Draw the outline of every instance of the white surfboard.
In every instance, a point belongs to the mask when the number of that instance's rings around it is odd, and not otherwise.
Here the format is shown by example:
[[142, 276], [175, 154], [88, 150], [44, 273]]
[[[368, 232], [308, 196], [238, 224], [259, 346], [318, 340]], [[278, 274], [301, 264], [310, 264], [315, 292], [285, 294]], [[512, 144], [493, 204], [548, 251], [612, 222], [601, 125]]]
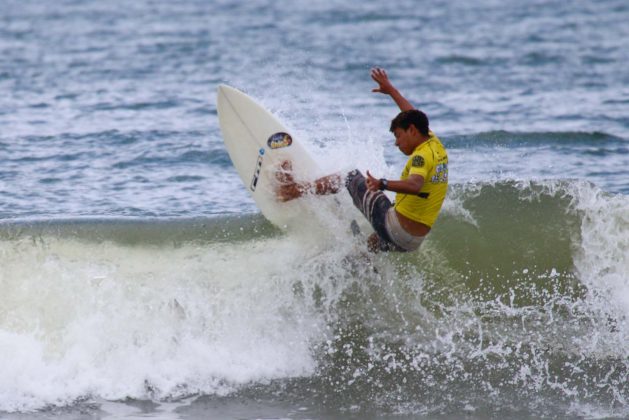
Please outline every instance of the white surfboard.
[[226, 85], [219, 85], [217, 95], [217, 107], [220, 126], [228, 153], [241, 179], [262, 213], [269, 221], [281, 228], [289, 228], [303, 224], [306, 210], [304, 200], [299, 199], [288, 202], [281, 202], [276, 199], [275, 188], [276, 183], [275, 175], [283, 161], [288, 160], [292, 162], [295, 179], [310, 180], [319, 175], [319, 167], [296, 138], [292, 134], [276, 117], [247, 95], [236, 89]]

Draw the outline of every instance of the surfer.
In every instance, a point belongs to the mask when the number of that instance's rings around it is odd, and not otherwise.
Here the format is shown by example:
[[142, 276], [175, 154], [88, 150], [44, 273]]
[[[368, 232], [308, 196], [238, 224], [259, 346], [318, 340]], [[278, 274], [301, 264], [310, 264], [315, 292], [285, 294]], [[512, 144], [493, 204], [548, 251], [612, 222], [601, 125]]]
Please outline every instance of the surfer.
[[[366, 177], [358, 170], [351, 171], [344, 178], [344, 183], [350, 194], [355, 205], [371, 223], [375, 231], [368, 239], [368, 246], [371, 251], [389, 251], [406, 252], [416, 250], [430, 231], [439, 213], [446, 195], [448, 179], [448, 159], [446, 150], [437, 137], [429, 128], [429, 122], [426, 114], [416, 109], [391, 83], [386, 72], [378, 67], [371, 70], [371, 77], [378, 85], [373, 92], [389, 95], [402, 111], [391, 121], [390, 130], [394, 135], [396, 145], [403, 154], [409, 156], [399, 180], [377, 179], [367, 169]], [[343, 183], [343, 177], [339, 174], [332, 174], [309, 183], [298, 183], [293, 179], [291, 162], [284, 161], [276, 177], [278, 181], [276, 192], [279, 201], [288, 201], [309, 193], [321, 195], [338, 193]], [[392, 203], [382, 191], [391, 191], [396, 193], [395, 202]]]

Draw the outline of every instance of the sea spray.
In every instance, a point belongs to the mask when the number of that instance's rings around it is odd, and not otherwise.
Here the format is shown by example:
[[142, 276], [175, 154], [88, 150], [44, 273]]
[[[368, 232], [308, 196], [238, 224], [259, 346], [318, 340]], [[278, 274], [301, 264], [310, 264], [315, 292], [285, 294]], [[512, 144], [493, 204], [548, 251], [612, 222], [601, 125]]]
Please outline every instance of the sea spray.
[[262, 238], [238, 243], [208, 245], [156, 246], [152, 245], [126, 246], [105, 241], [96, 243], [74, 239], [41, 238], [38, 242], [24, 238], [3, 243], [3, 292], [0, 308], [3, 345], [1, 397], [3, 411], [26, 410], [53, 404], [65, 405], [89, 396], [109, 399], [174, 397], [198, 393], [225, 393], [242, 384], [311, 374], [315, 367], [310, 348], [321, 337], [324, 326], [309, 308], [298, 305], [292, 288], [300, 278], [300, 262], [308, 259], [308, 249], [297, 246], [284, 238]]

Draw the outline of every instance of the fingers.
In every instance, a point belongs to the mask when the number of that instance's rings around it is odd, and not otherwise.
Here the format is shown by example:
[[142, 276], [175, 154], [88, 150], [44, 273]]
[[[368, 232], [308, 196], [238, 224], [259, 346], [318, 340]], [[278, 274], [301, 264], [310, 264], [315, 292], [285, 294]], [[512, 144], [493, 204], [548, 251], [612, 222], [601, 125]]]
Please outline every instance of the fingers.
[[280, 168], [275, 172], [275, 177], [277, 181], [283, 184], [294, 183], [294, 179], [292, 173], [293, 172], [292, 165], [292, 161], [286, 160], [280, 164]]
[[378, 88], [372, 89], [372, 92], [376, 93], [391, 94], [392, 92], [393, 86], [389, 80], [386, 71], [380, 68], [376, 67], [371, 70], [371, 78], [379, 85]]
[[377, 71], [377, 69], [372, 69], [370, 75], [373, 80], [377, 83], [380, 84], [379, 78], [380, 78], [379, 74]]
[[303, 194], [304, 186], [295, 182], [293, 175], [293, 170], [292, 163], [289, 159], [281, 162], [275, 173], [275, 177], [277, 182], [275, 186], [275, 194], [278, 201], [283, 202], [290, 201], [299, 197]]
[[371, 76], [373, 80], [379, 83], [382, 81], [386, 81], [388, 78], [386, 71], [380, 68], [376, 67], [371, 70]]
[[366, 173], [367, 177], [365, 181], [367, 186], [368, 190], [372, 191], [376, 191], [380, 189], [379, 188], [380, 181], [371, 175], [369, 171], [367, 169]]
[[291, 188], [294, 184], [292, 173], [292, 161], [286, 160], [281, 162], [275, 173], [275, 178], [279, 185], [276, 185], [275, 190], [277, 200], [281, 202], [285, 202], [290, 200], [294, 198], [292, 193]]

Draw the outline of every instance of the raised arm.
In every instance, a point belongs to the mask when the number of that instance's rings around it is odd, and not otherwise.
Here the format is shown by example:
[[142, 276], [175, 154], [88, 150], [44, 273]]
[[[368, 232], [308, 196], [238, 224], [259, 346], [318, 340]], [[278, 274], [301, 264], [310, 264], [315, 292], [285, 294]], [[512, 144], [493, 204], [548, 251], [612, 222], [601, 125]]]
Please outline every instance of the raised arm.
[[399, 107], [401, 111], [405, 111], [415, 109], [413, 105], [405, 98], [401, 94], [393, 85], [390, 81], [385, 70], [379, 68], [375, 68], [371, 70], [371, 76], [374, 81], [380, 86], [371, 90], [375, 92], [386, 94], [392, 97], [392, 98]]

